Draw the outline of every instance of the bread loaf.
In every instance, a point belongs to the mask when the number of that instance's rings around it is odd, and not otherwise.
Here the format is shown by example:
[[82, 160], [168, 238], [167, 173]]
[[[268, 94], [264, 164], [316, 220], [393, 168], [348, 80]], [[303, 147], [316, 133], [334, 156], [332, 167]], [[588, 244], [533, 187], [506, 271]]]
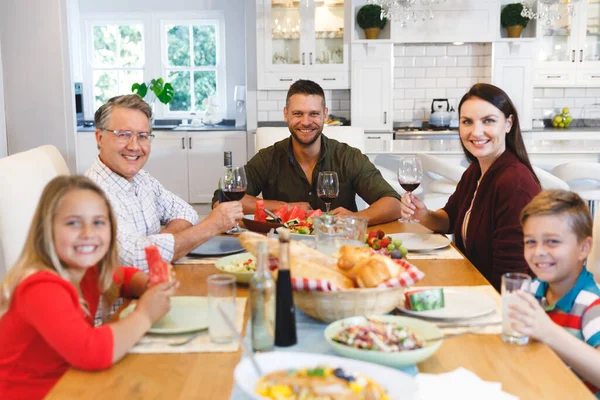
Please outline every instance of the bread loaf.
[[371, 257], [362, 259], [352, 268], [351, 273], [355, 274], [355, 279], [358, 286], [362, 288], [369, 288], [374, 287], [394, 277], [398, 276], [401, 272], [401, 267], [388, 257], [374, 253]]

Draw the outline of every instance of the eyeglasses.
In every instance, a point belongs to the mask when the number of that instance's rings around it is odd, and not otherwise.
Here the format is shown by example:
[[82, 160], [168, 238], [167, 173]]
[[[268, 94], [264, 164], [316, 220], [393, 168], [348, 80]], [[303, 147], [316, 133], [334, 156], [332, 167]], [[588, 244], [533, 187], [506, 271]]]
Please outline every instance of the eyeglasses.
[[128, 144], [132, 141], [134, 136], [137, 136], [137, 140], [140, 145], [149, 145], [152, 141], [155, 135], [145, 132], [134, 132], [126, 130], [117, 130], [103, 129], [103, 131], [112, 132], [116, 136], [118, 141], [123, 144]]

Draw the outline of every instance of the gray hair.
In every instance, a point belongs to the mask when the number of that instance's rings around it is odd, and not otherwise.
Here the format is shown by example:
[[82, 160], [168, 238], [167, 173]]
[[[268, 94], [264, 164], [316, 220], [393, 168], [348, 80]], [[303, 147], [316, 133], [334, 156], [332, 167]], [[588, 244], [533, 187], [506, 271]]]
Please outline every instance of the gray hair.
[[121, 107], [141, 111], [148, 119], [150, 130], [152, 130], [151, 117], [152, 119], [152, 110], [149, 104], [144, 101], [138, 94], [128, 94], [126, 95], [117, 96], [108, 100], [108, 102], [102, 105], [95, 113], [95, 127], [102, 129], [107, 127], [112, 116], [112, 111], [114, 107]]

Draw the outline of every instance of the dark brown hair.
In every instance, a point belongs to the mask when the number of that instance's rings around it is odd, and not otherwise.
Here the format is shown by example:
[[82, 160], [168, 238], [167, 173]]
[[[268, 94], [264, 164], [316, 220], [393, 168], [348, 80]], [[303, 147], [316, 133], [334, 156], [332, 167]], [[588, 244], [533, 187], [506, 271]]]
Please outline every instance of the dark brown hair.
[[290, 106], [289, 105], [289, 100], [292, 96], [297, 94], [310, 95], [316, 95], [322, 98], [323, 109], [326, 107], [324, 91], [320, 85], [312, 81], [308, 80], [298, 80], [292, 84], [289, 89], [286, 98], [286, 107]]
[[592, 236], [593, 228], [592, 218], [588, 207], [585, 201], [576, 193], [564, 190], [544, 190], [532, 199], [530, 203], [523, 208], [520, 215], [520, 222], [523, 227], [529, 217], [543, 215], [563, 215], [567, 218], [569, 226], [579, 241]]
[[[459, 118], [460, 118], [461, 109], [464, 102], [472, 98], [479, 98], [493, 105], [501, 111], [507, 119], [512, 115], [512, 125], [511, 129], [506, 135], [506, 147], [512, 153], [528, 168], [537, 184], [541, 186], [540, 182], [532, 167], [523, 140], [517, 110], [510, 98], [502, 89], [490, 84], [479, 83], [472, 86], [468, 92], [463, 96], [458, 106]], [[461, 140], [461, 145], [465, 155], [469, 162], [472, 163], [477, 161], [476, 157], [467, 150]]]

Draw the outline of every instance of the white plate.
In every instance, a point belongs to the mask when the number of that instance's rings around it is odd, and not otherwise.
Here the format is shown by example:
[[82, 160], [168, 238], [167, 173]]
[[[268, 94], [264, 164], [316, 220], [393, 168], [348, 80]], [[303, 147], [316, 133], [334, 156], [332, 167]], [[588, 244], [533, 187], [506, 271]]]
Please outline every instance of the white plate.
[[234, 275], [236, 278], [236, 282], [241, 283], [249, 283], [249, 281], [252, 276], [254, 271], [240, 271], [236, 272], [230, 271], [225, 270], [225, 267], [231, 264], [240, 262], [241, 261], [245, 262], [249, 259], [256, 261], [256, 257], [250, 253], [244, 251], [244, 253], [223, 257], [216, 261], [215, 266], [216, 268], [225, 273]]
[[493, 312], [497, 309], [497, 305], [494, 299], [486, 294], [472, 290], [464, 289], [466, 290], [447, 288], [443, 288], [444, 292], [445, 307], [440, 309], [423, 311], [414, 311], [406, 309], [403, 301], [397, 308], [407, 314], [425, 318], [454, 320], [457, 319], [467, 319], [482, 316]]
[[[413, 377], [401, 371], [371, 363], [328, 355], [294, 352], [276, 351], [254, 355], [260, 367], [265, 374], [279, 370], [298, 368], [315, 367], [321, 365], [335, 368], [340, 367], [344, 369], [346, 373], [358, 372], [374, 380], [386, 390], [391, 399], [415, 400], [417, 388]], [[235, 368], [234, 375], [237, 385], [252, 398], [260, 400], [267, 398], [256, 394], [255, 388], [259, 379], [248, 358], [244, 358]]]
[[420, 233], [394, 233], [396, 234], [385, 235], [390, 237], [394, 240], [398, 239], [402, 241], [404, 246], [410, 251], [418, 252], [419, 251], [429, 251], [444, 248], [450, 245], [451, 241], [445, 236], [440, 234]]
[[[188, 296], [175, 296], [171, 298], [171, 309], [167, 314], [153, 325], [148, 332], [158, 334], [175, 334], [192, 332], [202, 330], [208, 328], [208, 302], [206, 297]], [[130, 303], [121, 313], [119, 318], [123, 318], [133, 311], [136, 305], [135, 303]]]

